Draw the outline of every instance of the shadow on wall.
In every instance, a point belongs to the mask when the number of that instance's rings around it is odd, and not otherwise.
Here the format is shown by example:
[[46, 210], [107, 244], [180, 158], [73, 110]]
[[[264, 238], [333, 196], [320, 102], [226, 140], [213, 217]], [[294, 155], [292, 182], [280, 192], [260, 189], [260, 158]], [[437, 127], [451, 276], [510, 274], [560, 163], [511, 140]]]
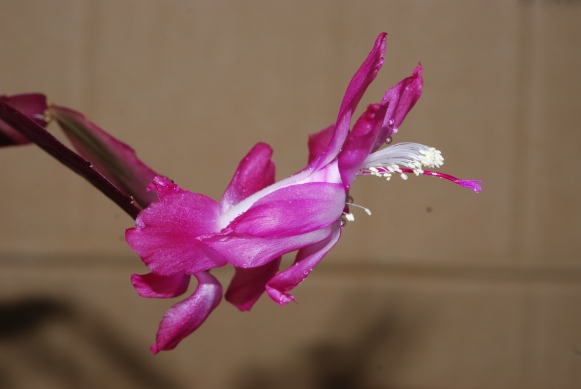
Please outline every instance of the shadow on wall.
[[365, 317], [370, 318], [366, 325], [358, 324], [350, 342], [327, 340], [317, 342], [307, 347], [296, 350], [284, 360], [278, 361], [277, 365], [269, 369], [256, 366], [247, 366], [241, 370], [233, 388], [238, 389], [289, 389], [293, 388], [314, 389], [386, 389], [397, 375], [398, 370], [405, 364], [412, 345], [418, 338], [420, 329], [410, 323], [405, 323], [395, 315], [386, 313], [391, 309], [387, 309], [374, 316], [353, 314], [360, 320]]
[[[184, 386], [155, 363], [155, 358], [148, 360], [146, 354], [134, 351], [142, 346], [135, 344], [97, 312], [49, 297], [36, 297], [0, 303], [0, 389], [37, 388], [152, 388], [175, 389], [185, 387], [191, 388], [190, 381]], [[376, 304], [359, 307], [353, 302], [346, 302], [347, 309], [339, 311], [328, 323], [325, 337], [302, 343], [291, 349], [274, 350], [278, 356], [266, 361], [253, 358], [240, 363], [239, 370], [228, 373], [232, 389], [374, 389], [394, 387], [399, 373], [409, 362], [424, 329], [425, 321], [411, 318], [392, 304], [380, 304], [380, 311]], [[354, 301], [363, 301], [357, 296], [353, 296]]]
[[88, 315], [71, 305], [48, 297], [33, 297], [16, 301], [0, 302], [0, 379], [0, 388], [50, 387], [67, 388], [103, 388], [112, 386], [130, 388], [177, 388], [171, 377], [163, 374], [151, 364], [141, 358], [135, 351], [136, 347], [95, 314]]

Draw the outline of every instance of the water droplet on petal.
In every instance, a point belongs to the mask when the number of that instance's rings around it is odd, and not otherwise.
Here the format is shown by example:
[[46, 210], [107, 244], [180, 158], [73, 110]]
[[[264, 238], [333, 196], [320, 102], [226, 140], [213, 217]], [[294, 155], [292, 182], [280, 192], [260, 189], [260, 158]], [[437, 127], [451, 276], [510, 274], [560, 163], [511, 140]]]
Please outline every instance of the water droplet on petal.
[[388, 136], [385, 141], [385, 144], [391, 144], [393, 140], [391, 136]]

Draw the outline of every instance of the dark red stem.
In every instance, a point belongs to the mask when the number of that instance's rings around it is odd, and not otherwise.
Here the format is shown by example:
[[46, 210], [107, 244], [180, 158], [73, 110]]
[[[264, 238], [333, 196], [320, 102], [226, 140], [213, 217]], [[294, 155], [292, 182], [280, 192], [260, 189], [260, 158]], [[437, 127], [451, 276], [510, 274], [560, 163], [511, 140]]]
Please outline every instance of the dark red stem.
[[17, 110], [0, 101], [0, 118], [31, 141], [65, 165], [83, 177], [119, 206], [134, 219], [136, 218], [141, 209], [134, 203], [132, 198], [120, 190], [92, 167], [91, 163], [68, 148], [41, 126]]

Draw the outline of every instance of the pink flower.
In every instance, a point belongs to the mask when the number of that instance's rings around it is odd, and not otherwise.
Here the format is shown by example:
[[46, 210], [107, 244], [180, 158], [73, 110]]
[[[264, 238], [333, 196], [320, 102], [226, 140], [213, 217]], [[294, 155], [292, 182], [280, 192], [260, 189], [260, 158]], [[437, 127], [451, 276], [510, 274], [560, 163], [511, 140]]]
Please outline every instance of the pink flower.
[[[387, 35], [379, 35], [371, 52], [349, 83], [335, 123], [309, 138], [309, 161], [306, 168], [292, 176], [275, 183], [275, 168], [271, 159], [272, 151], [267, 144], [258, 143], [240, 163], [220, 202], [185, 190], [158, 174], [137, 158], [132, 148], [105, 132], [80, 113], [67, 108], [47, 104], [43, 94], [0, 96], [0, 146], [34, 143], [85, 178], [136, 219], [136, 226], [126, 231], [126, 239], [150, 270], [149, 274], [132, 276], [132, 283], [141, 297], [170, 298], [186, 293], [192, 275], [198, 283], [194, 293], [169, 309], [160, 324], [153, 352], [173, 349], [181, 340], [199, 327], [222, 299], [222, 286], [210, 273], [210, 269], [231, 264], [237, 269], [224, 298], [242, 310], [249, 310], [265, 290], [277, 304], [284, 305], [295, 299], [289, 292], [307, 277], [316, 265], [337, 242], [345, 223], [353, 219], [350, 209], [349, 190], [357, 175], [374, 175], [390, 179], [394, 173], [407, 180], [407, 173], [425, 174], [446, 179], [479, 192], [481, 181], [463, 180], [428, 169], [441, 167], [443, 159], [439, 150], [416, 143], [402, 143], [380, 148], [388, 144], [409, 111], [420, 97], [422, 88], [421, 65], [411, 75], [387, 91], [380, 103], [370, 105], [351, 128], [352, 116], [361, 98], [383, 64]], [[47, 118], [55, 118], [79, 154], [66, 147], [46, 130]], [[281, 256], [297, 250], [295, 262], [291, 267], [279, 272]]]
[[[183, 190], [166, 178], [156, 177], [150, 188], [157, 191], [160, 200], [153, 203], [138, 215], [135, 228], [126, 231], [126, 240], [152, 272], [145, 275], [133, 275], [132, 281], [140, 296], [158, 298], [175, 297], [184, 293], [191, 274], [198, 278], [199, 284], [193, 295], [169, 309], [160, 325], [154, 352], [171, 349], [182, 339], [198, 327], [220, 301], [222, 291], [217, 280], [207, 270], [230, 263], [236, 267], [236, 273], [225, 297], [242, 310], [249, 310], [266, 288], [271, 297], [283, 305], [293, 298], [285, 293], [306, 277], [308, 268], [312, 268], [338, 239], [340, 217], [345, 204], [345, 191], [337, 173], [334, 178], [327, 174], [300, 174], [274, 185], [274, 165], [270, 159], [272, 151], [268, 145], [259, 142], [241, 162], [220, 203], [202, 195]], [[290, 273], [281, 272], [276, 277], [281, 255], [297, 250], [298, 264]], [[304, 268], [297, 279], [297, 270]]]
[[[426, 174], [445, 178], [476, 191], [480, 190], [479, 182], [462, 180], [424, 169], [441, 166], [443, 160], [438, 150], [414, 143], [398, 144], [380, 149], [383, 144], [389, 141], [419, 97], [422, 89], [421, 66], [417, 67], [413, 74], [389, 90], [379, 104], [370, 105], [350, 130], [353, 113], [366, 89], [382, 66], [386, 42], [386, 33], [378, 37], [372, 50], [352, 79], [345, 93], [336, 123], [309, 138], [309, 164], [305, 169], [290, 177], [275, 183], [270, 146], [258, 143], [240, 163], [220, 202], [215, 201], [203, 195], [184, 190], [166, 178], [156, 177], [150, 187], [160, 198], [138, 214], [135, 228], [127, 230], [126, 240], [152, 272], [145, 275], [134, 275], [132, 281], [140, 296], [162, 298], [174, 297], [185, 293], [191, 275], [198, 279], [198, 287], [192, 295], [168, 310], [160, 325], [154, 352], [172, 349], [186, 336], [198, 328], [220, 301], [222, 292], [220, 285], [208, 270], [231, 263], [237, 271], [226, 293], [226, 299], [242, 310], [249, 310], [264, 291], [278, 304], [284, 305], [295, 299], [288, 292], [304, 280], [314, 267], [338, 241], [344, 223], [354, 217], [349, 211], [348, 192], [356, 176], [372, 174], [390, 178], [395, 172], [405, 178], [405, 173]], [[297, 250], [295, 262], [290, 268], [279, 272], [280, 256]]]

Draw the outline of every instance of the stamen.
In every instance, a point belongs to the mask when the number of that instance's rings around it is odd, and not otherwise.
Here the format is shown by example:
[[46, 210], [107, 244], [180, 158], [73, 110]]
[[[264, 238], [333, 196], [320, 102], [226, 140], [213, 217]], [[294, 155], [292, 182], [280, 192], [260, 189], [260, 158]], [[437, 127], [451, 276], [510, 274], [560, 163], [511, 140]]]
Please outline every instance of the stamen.
[[391, 173], [395, 172], [402, 173], [400, 166], [412, 169], [415, 175], [423, 174], [423, 167], [435, 168], [442, 167], [444, 160], [440, 151], [434, 148], [415, 143], [409, 143], [405, 142], [390, 146], [370, 154], [363, 163], [363, 169], [371, 170], [369, 174], [377, 173], [379, 168], [385, 168]]
[[357, 207], [364, 210], [368, 215], [371, 215], [371, 210], [358, 204], [355, 204], [350, 202], [346, 202], [347, 205]]
[[476, 180], [462, 180], [446, 174], [424, 169], [424, 167], [433, 168], [438, 168], [442, 166], [444, 161], [440, 151], [434, 148], [415, 143], [399, 143], [379, 150], [369, 155], [364, 162], [359, 172], [360, 175], [372, 175], [385, 178], [389, 181], [393, 173], [399, 173], [402, 179], [407, 180], [408, 175], [404, 173], [412, 173], [418, 176], [421, 174], [434, 176], [451, 181], [459, 185], [473, 190], [477, 193], [481, 191], [481, 185], [482, 181]]
[[375, 175], [376, 176], [381, 177], [381, 176], [378, 171], [379, 170], [374, 167], [371, 167], [368, 169], [371, 175]]

